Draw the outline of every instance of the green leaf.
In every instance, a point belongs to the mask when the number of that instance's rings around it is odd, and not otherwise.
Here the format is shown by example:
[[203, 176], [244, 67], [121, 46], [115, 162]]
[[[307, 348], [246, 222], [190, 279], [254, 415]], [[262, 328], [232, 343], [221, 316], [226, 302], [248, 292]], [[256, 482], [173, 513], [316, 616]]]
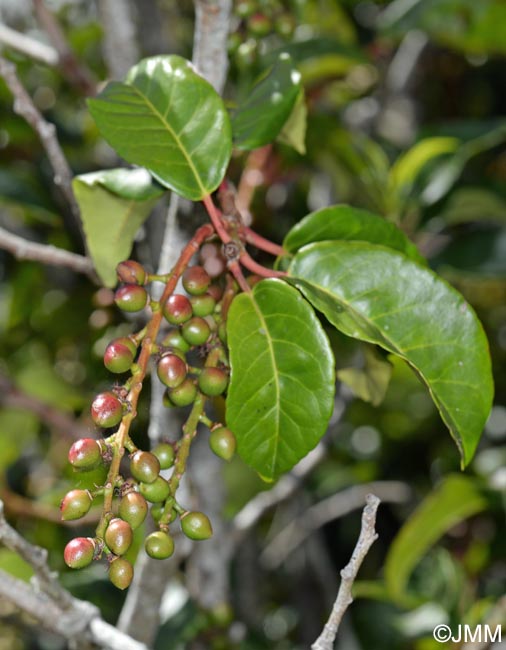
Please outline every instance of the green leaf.
[[491, 407], [493, 390], [488, 343], [479, 320], [461, 295], [435, 274], [393, 250], [362, 242], [321, 242], [303, 247], [294, 257], [287, 279], [301, 290], [308, 299], [342, 332], [355, 338], [377, 344], [406, 360], [424, 382], [458, 446], [464, 466], [472, 458]]
[[393, 224], [370, 212], [345, 205], [339, 205], [321, 209], [306, 216], [291, 229], [284, 239], [283, 247], [292, 253], [308, 243], [329, 240], [358, 240], [383, 245], [401, 252], [412, 259], [421, 263], [425, 263], [415, 245], [408, 239], [404, 233]]
[[213, 191], [223, 179], [231, 154], [231, 129], [228, 114], [220, 97], [209, 83], [196, 73], [191, 64], [177, 55], [152, 57], [144, 60], [130, 70], [125, 83], [110, 82], [97, 98], [88, 100], [90, 111], [102, 135], [117, 152], [129, 162], [146, 167], [160, 183], [190, 200], [199, 200]]
[[387, 588], [392, 598], [399, 601], [406, 597], [406, 590], [409, 578], [413, 570], [434, 543], [447, 531], [462, 521], [486, 508], [488, 503], [477, 487], [475, 481], [465, 476], [451, 475], [435, 490], [428, 496], [411, 516], [401, 529], [391, 546], [385, 564], [385, 580]]
[[301, 90], [300, 73], [294, 68], [291, 56], [282, 52], [268, 74], [254, 86], [245, 102], [238, 109], [232, 119], [232, 125], [235, 145], [240, 149], [251, 150], [273, 142], [276, 138], [289, 118], [296, 103]]
[[332, 411], [335, 386], [333, 357], [328, 340], [319, 321], [311, 307], [297, 291], [282, 281], [271, 279], [258, 283], [252, 292], [240, 294], [233, 301], [227, 318], [227, 333], [231, 367], [231, 376], [226, 405], [227, 423], [237, 437], [238, 451], [244, 461], [251, 466], [266, 480], [273, 480], [280, 474], [289, 470], [315, 446], [325, 431]]
[[278, 136], [277, 141], [290, 146], [303, 156], [306, 152], [305, 140], [307, 125], [307, 109], [303, 90], [300, 90], [294, 107], [289, 117]]
[[77, 176], [73, 181], [74, 192], [79, 205], [88, 248], [96, 270], [105, 286], [113, 287], [117, 282], [115, 269], [117, 264], [130, 256], [135, 235], [164, 191], [161, 187], [154, 184], [148, 172], [144, 169], [115, 169]]
[[385, 359], [371, 346], [367, 346], [364, 350], [364, 364], [363, 368], [357, 368], [353, 367], [340, 369], [337, 373], [338, 379], [350, 387], [354, 394], [363, 400], [377, 406], [383, 401], [387, 391], [392, 373], [392, 365]]

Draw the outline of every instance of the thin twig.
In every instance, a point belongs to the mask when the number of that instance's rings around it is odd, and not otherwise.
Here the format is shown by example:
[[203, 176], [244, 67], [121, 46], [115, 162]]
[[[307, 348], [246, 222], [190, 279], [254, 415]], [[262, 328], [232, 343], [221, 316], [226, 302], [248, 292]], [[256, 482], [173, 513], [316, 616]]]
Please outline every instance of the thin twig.
[[195, 0], [195, 22], [193, 56], [193, 62], [200, 74], [211, 83], [218, 93], [222, 94], [228, 68], [228, 60], [226, 43], [230, 26], [231, 0]]
[[332, 650], [339, 626], [346, 610], [353, 601], [352, 594], [352, 587], [362, 563], [372, 545], [378, 536], [375, 530], [376, 516], [380, 501], [378, 497], [369, 493], [366, 497], [366, 505], [363, 511], [361, 530], [358, 540], [349, 563], [341, 572], [341, 584], [330, 616], [319, 637], [311, 646], [311, 650]]
[[56, 49], [46, 44], [14, 30], [4, 24], [0, 24], [0, 43], [5, 46], [10, 48], [34, 60], [49, 66], [54, 67], [58, 66], [59, 62], [59, 55]]
[[136, 64], [139, 58], [139, 49], [136, 36], [136, 26], [132, 16], [132, 6], [128, 0], [99, 0], [98, 5], [100, 20], [104, 28], [102, 48], [110, 79], [120, 80], [124, 78], [131, 67]]
[[92, 263], [88, 257], [73, 253], [51, 245], [41, 244], [27, 240], [0, 227], [0, 248], [8, 251], [14, 255], [18, 260], [30, 260], [53, 266], [67, 267], [76, 272], [86, 274], [93, 278], [95, 277]]

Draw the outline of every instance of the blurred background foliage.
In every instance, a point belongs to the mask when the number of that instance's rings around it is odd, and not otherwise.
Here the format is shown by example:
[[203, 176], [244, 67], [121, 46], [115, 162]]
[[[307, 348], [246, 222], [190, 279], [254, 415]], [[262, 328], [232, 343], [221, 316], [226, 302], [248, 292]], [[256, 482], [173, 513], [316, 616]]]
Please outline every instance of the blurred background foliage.
[[[329, 434], [329, 454], [296, 496], [263, 520], [242, 547], [231, 569], [233, 625], [222, 629], [188, 599], [183, 578], [164, 603], [166, 618], [155, 647], [239, 647], [248, 650], [305, 648], [317, 636], [335, 595], [338, 571], [347, 561], [358, 535], [359, 511], [337, 519], [330, 499], [321, 522], [311, 516], [311, 507], [348, 487], [373, 481], [402, 481], [410, 495], [402, 505], [382, 505], [378, 523], [379, 537], [363, 568], [354, 605], [337, 642], [341, 650], [430, 650], [442, 647], [431, 638], [434, 625], [505, 621], [506, 362], [506, 5], [500, 0], [396, 0], [392, 2], [341, 0], [254, 0], [235, 3], [226, 100], [233, 108], [279, 51], [289, 50], [303, 77], [307, 110], [306, 155], [276, 143], [265, 166], [251, 206], [256, 229], [277, 241], [307, 212], [341, 201], [369, 209], [403, 228], [428, 258], [430, 265], [461, 291], [477, 310], [489, 338], [496, 383], [496, 401], [474, 461], [461, 475], [457, 451], [422, 385], [406, 366], [334, 333], [332, 338], [342, 381], [338, 412]], [[76, 533], [88, 535], [92, 524], [60, 525], [58, 503], [70, 486], [85, 487], [102, 479], [90, 473], [74, 477], [66, 462], [67, 449], [75, 436], [94, 434], [87, 411], [93, 394], [111, 382], [101, 360], [107, 341], [132, 330], [113, 305], [112, 293], [67, 270], [18, 261], [0, 250], [0, 488], [10, 519], [27, 538], [50, 549], [50, 562], [74, 594], [97, 603], [108, 621], [115, 622], [124, 599], [107, 581], [103, 565], [72, 573], [63, 566], [62, 547]], [[37, 137], [13, 110], [9, 90], [0, 81], [0, 225], [27, 238], [82, 252], [80, 237], [52, 182], [52, 173]], [[37, 106], [55, 127], [75, 174], [117, 165], [113, 152], [100, 139], [87, 110], [84, 96], [59, 72], [5, 48]], [[193, 3], [170, 0], [137, 0], [132, 3], [141, 55], [176, 53], [192, 57]], [[98, 81], [107, 77], [103, 53], [103, 26], [93, 0], [47, 0], [46, 4], [57, 16], [73, 49]], [[26, 624], [25, 619], [0, 602], [0, 648], [62, 648], [59, 640]], [[223, 516], [231, 518], [264, 484], [238, 460], [223, 469], [229, 490]], [[47, 41], [29, 0], [0, 0], [0, 17], [9, 27]], [[151, 269], [156, 266], [160, 211], [156, 211], [137, 236], [133, 255]], [[291, 521], [312, 533], [293, 548], [276, 547], [276, 537]], [[0, 567], [26, 580], [31, 570], [10, 552], [0, 548]], [[145, 445], [149, 394], [145, 392], [134, 434]], [[276, 29], [250, 24], [251, 11], [276, 22]], [[237, 183], [246, 155], [241, 153], [232, 161], [230, 176]], [[364, 399], [352, 398], [352, 388]]]

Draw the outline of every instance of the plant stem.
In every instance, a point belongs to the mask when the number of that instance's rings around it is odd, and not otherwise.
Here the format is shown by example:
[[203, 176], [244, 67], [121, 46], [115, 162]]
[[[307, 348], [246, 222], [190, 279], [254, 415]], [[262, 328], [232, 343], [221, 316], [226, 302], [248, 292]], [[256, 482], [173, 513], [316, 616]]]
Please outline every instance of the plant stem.
[[283, 271], [278, 271], [264, 267], [253, 260], [249, 254], [244, 250], [240, 255], [240, 263], [252, 272], [262, 277], [279, 277], [277, 278], [283, 277], [287, 275], [287, 273]]
[[287, 254], [287, 251], [281, 246], [259, 235], [248, 227], [244, 226], [242, 232], [246, 241], [260, 249], [276, 256], [283, 256]]

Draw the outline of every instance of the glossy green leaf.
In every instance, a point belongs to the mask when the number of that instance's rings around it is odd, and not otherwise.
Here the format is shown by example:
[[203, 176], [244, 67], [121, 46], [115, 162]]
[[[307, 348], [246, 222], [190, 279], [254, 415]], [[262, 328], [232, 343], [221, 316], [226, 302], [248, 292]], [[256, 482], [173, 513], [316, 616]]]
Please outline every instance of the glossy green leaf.
[[117, 152], [129, 162], [146, 167], [160, 183], [188, 199], [199, 200], [214, 190], [223, 179], [231, 154], [231, 129], [228, 114], [221, 99], [212, 86], [197, 73], [189, 62], [176, 55], [152, 57], [144, 60], [130, 70], [125, 83], [110, 82], [97, 98], [88, 100], [90, 111], [102, 135]]
[[285, 53], [281, 53], [270, 71], [251, 91], [245, 102], [238, 109], [233, 117], [232, 122], [234, 141], [237, 147], [247, 150], [258, 148], [274, 141], [289, 118], [295, 105], [301, 89], [300, 74], [294, 67], [291, 57]]
[[393, 224], [370, 212], [345, 205], [338, 205], [321, 209], [306, 216], [291, 229], [284, 239], [283, 247], [292, 253], [308, 243], [329, 240], [357, 240], [383, 245], [401, 252], [420, 263], [425, 263], [416, 247], [406, 236], [402, 231]]
[[96, 270], [105, 286], [113, 287], [117, 282], [115, 269], [117, 264], [130, 256], [135, 235], [164, 191], [160, 186], [154, 184], [148, 172], [144, 169], [115, 169], [77, 176], [73, 181], [73, 187], [79, 206], [88, 249]]
[[410, 575], [416, 566], [434, 543], [447, 531], [462, 521], [486, 508], [488, 503], [477, 487], [473, 479], [459, 475], [451, 475], [421, 503], [401, 529], [391, 546], [385, 563], [385, 582], [391, 597], [396, 600], [404, 599]]
[[355, 367], [345, 368], [338, 370], [337, 375], [338, 379], [349, 387], [355, 395], [365, 401], [377, 406], [383, 401], [387, 391], [392, 373], [392, 365], [371, 346], [364, 347], [364, 362], [363, 367]]
[[294, 289], [282, 281], [269, 278], [257, 284], [252, 292], [240, 294], [233, 300], [227, 319], [227, 339], [230, 352], [231, 376], [226, 405], [227, 425], [236, 433], [239, 455], [266, 480], [273, 480], [280, 474], [289, 470], [315, 446], [325, 431], [332, 411], [335, 386], [333, 357], [328, 340], [319, 321], [309, 303]]
[[491, 407], [493, 388], [488, 343], [479, 320], [460, 294], [432, 272], [393, 250], [363, 242], [336, 242], [313, 243], [301, 249], [295, 256], [289, 270], [291, 281], [340, 330], [347, 335], [379, 345], [406, 360], [426, 384], [434, 401], [459, 448], [464, 466], [469, 462], [475, 450]]
[[278, 136], [277, 141], [290, 146], [303, 156], [306, 152], [306, 147], [305, 142], [307, 126], [307, 109], [303, 90], [301, 90], [298, 96], [295, 104], [289, 117]]

